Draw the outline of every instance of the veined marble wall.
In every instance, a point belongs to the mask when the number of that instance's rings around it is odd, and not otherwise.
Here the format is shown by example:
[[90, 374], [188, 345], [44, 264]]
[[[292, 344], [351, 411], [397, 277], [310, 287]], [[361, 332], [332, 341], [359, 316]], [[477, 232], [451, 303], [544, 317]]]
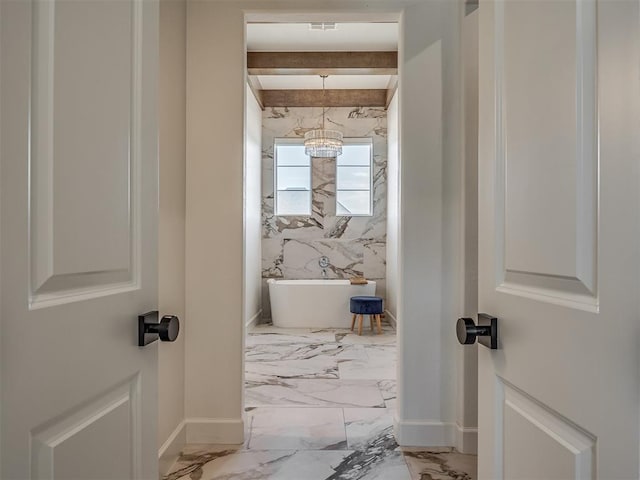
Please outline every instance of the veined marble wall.
[[272, 278], [295, 279], [322, 279], [322, 270], [318, 264], [319, 257], [326, 256], [331, 262], [327, 270], [327, 278], [350, 278], [354, 276], [362, 276], [377, 281], [377, 295], [385, 297], [386, 256], [387, 111], [382, 108], [350, 107], [326, 108], [326, 126], [341, 131], [345, 137], [371, 137], [373, 141], [373, 215], [369, 217], [335, 216], [335, 159], [324, 159], [314, 158], [312, 162], [312, 215], [308, 217], [278, 217], [274, 215], [274, 139], [285, 137], [302, 138], [307, 131], [321, 126], [322, 108], [301, 107], [293, 108], [268, 108], [263, 112], [262, 143], [262, 238], [263, 315], [270, 318], [269, 298], [266, 279]]

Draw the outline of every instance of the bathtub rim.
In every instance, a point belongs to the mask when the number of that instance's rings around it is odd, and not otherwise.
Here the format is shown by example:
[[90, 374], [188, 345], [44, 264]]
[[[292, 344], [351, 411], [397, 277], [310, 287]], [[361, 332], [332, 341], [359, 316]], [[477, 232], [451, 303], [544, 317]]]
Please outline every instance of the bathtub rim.
[[277, 279], [271, 278], [266, 280], [269, 285], [294, 286], [337, 286], [341, 285], [344, 286], [363, 286], [369, 284], [377, 285], [375, 280], [368, 280], [368, 284], [357, 285], [352, 285], [349, 279]]

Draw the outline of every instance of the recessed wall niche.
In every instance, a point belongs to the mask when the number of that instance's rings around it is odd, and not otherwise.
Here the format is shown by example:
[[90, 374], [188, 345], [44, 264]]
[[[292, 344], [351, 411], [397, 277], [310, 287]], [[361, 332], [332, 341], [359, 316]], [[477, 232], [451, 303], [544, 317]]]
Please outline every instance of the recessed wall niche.
[[265, 108], [262, 120], [262, 239], [263, 319], [270, 318], [269, 298], [266, 280], [270, 278], [291, 279], [319, 279], [323, 277], [317, 260], [324, 255], [330, 259], [330, 266], [326, 271], [326, 278], [349, 278], [353, 276], [364, 276], [377, 282], [377, 295], [385, 297], [386, 261], [386, 187], [387, 165], [387, 111], [383, 108], [349, 107], [326, 108], [326, 127], [340, 130], [345, 137], [371, 137], [373, 142], [373, 215], [366, 217], [337, 216], [335, 212], [335, 159], [312, 159], [312, 215], [307, 217], [280, 217], [274, 215], [274, 139], [279, 138], [302, 138], [309, 129], [316, 128], [321, 124], [322, 109], [313, 107]]

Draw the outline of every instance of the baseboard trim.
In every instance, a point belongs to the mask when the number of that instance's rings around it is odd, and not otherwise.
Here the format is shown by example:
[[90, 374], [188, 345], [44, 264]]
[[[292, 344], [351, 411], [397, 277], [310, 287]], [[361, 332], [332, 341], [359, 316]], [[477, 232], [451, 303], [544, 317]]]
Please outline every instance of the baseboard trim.
[[188, 418], [185, 420], [186, 426], [186, 440], [188, 444], [242, 444], [244, 441], [244, 422], [242, 418]]
[[433, 447], [455, 447], [455, 423], [450, 423], [427, 421], [400, 421], [396, 419], [394, 422], [394, 431], [398, 444], [402, 446]]
[[158, 453], [159, 467], [159, 471], [161, 475], [166, 474], [179, 456], [181, 451], [186, 444], [186, 424], [184, 420], [182, 420], [160, 448]]
[[255, 327], [258, 323], [259, 319], [261, 319], [262, 313], [262, 309], [261, 309], [249, 319], [246, 324], [246, 329], [248, 330], [253, 327]]
[[456, 424], [456, 448], [460, 453], [477, 455], [478, 439], [478, 429], [465, 427]]
[[397, 320], [395, 316], [388, 310], [385, 310], [385, 316], [394, 329], [395, 330], [397, 330]]

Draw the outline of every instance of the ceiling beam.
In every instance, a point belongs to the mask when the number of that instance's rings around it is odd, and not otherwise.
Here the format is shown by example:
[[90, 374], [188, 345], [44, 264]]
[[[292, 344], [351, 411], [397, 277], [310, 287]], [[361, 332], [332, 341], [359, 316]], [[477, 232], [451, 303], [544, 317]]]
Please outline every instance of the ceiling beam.
[[362, 52], [247, 52], [247, 66], [249, 75], [318, 75], [322, 74], [333, 75], [356, 75], [360, 74], [373, 75], [397, 75], [397, 52], [376, 52], [364, 51]]
[[323, 90], [299, 89], [301, 90], [262, 90], [261, 94], [264, 107], [322, 107], [323, 105], [327, 107], [386, 107], [387, 103], [387, 89], [338, 89], [326, 90], [323, 97]]

